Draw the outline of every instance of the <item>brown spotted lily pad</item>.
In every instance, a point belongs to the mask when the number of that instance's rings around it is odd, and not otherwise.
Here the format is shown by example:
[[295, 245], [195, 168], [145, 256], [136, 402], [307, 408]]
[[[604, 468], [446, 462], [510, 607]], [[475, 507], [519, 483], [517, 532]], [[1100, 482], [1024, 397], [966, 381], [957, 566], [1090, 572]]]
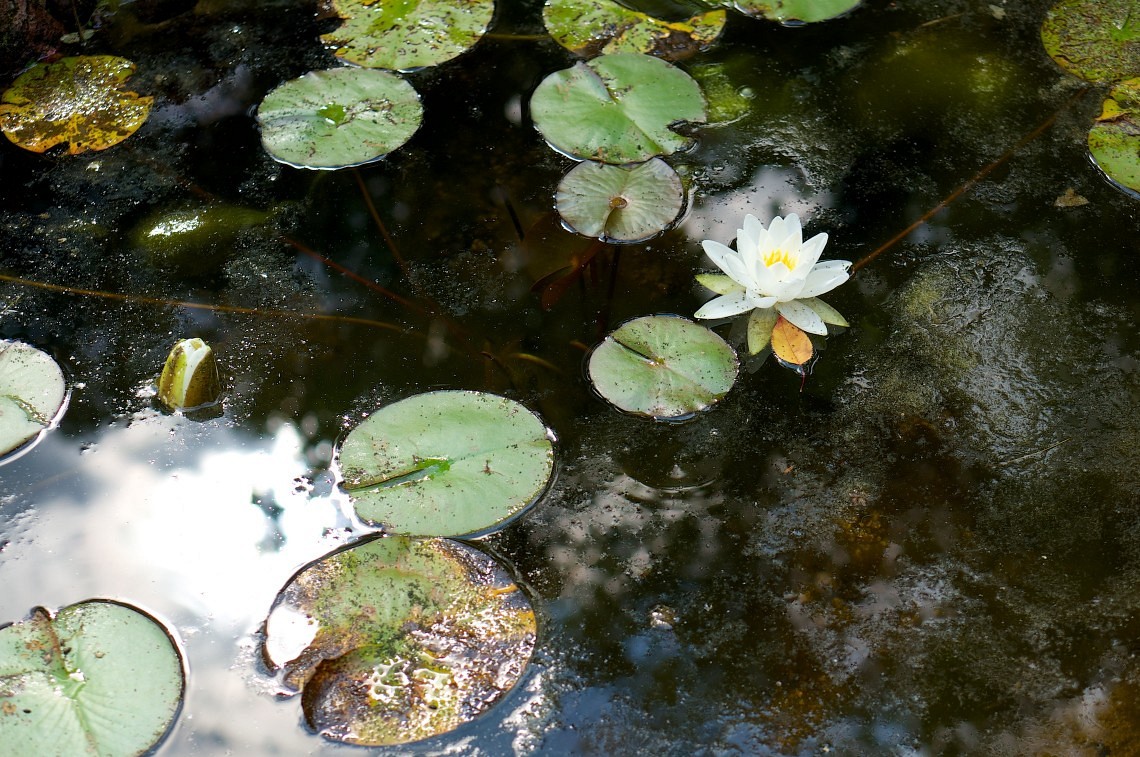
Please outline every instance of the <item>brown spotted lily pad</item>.
[[725, 24], [726, 10], [720, 9], [696, 14], [687, 19], [676, 21], [662, 20], [628, 8], [612, 0], [549, 0], [544, 7], [544, 23], [555, 41], [573, 52], [587, 57], [614, 52], [630, 52], [650, 54], [669, 60], [683, 59], [711, 46], [719, 36]]
[[516, 684], [529, 661], [535, 643], [536, 621], [529, 602], [498, 562], [473, 547], [453, 540], [392, 537], [369, 540], [319, 559], [297, 573], [279, 595], [266, 621], [263, 651], [268, 665], [281, 672], [283, 684], [292, 692], [301, 691], [306, 725], [331, 740], [370, 746], [407, 743], [446, 733], [482, 714]]
[[1048, 13], [1041, 28], [1041, 38], [1046, 51], [1058, 65], [1073, 75], [1092, 82], [1112, 82], [1140, 75], [1140, 7], [1135, 0], [1061, 0]]
[[140, 128], [149, 115], [153, 100], [122, 88], [136, 69], [133, 63], [120, 57], [101, 55], [66, 57], [52, 63], [36, 65], [22, 75], [4, 92], [0, 106], [0, 127], [10, 141], [28, 150], [41, 153], [60, 144], [67, 144], [70, 154], [106, 149], [124, 140]]

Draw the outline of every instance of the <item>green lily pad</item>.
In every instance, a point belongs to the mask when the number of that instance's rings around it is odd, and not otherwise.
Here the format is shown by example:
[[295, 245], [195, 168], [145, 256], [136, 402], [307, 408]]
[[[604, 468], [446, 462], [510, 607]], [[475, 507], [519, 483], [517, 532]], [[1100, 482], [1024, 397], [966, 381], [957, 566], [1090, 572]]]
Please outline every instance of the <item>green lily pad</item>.
[[131, 61], [116, 56], [100, 55], [62, 58], [52, 63], [37, 64], [17, 78], [10, 88], [4, 92], [0, 106], [0, 127], [10, 141], [29, 151], [41, 153], [57, 145], [66, 143], [70, 154], [106, 149], [126, 139], [139, 129], [149, 116], [153, 99], [121, 88], [136, 70]]
[[1095, 162], [1113, 182], [1135, 193], [1140, 193], [1140, 77], [1121, 82], [1112, 90], [1104, 103], [1102, 114], [1098, 118], [1088, 134], [1089, 150]]
[[543, 11], [546, 28], [556, 42], [574, 53], [588, 57], [618, 52], [645, 53], [669, 60], [683, 59], [711, 46], [723, 30], [726, 14], [725, 10], [715, 10], [696, 14], [685, 20], [665, 21], [628, 8], [612, 0], [548, 0]]
[[556, 195], [556, 208], [566, 224], [577, 233], [611, 242], [630, 243], [646, 240], [664, 231], [676, 220], [684, 205], [684, 192], [680, 178], [670, 166], [657, 157], [647, 162], [628, 166], [617, 166], [587, 161], [577, 164], [560, 181]]
[[314, 561], [296, 574], [278, 596], [265, 624], [264, 657], [291, 691], [301, 691], [306, 725], [329, 739], [361, 745], [401, 744], [443, 734], [481, 715], [515, 685], [529, 661], [535, 644], [536, 620], [529, 602], [501, 565], [472, 546], [445, 539], [419, 539], [397, 536], [370, 540]]
[[658, 58], [632, 53], [615, 53], [602, 56], [549, 75], [535, 89], [530, 102], [530, 112], [536, 127], [552, 147], [575, 158], [617, 164], [639, 162], [687, 148], [693, 140], [673, 130], [681, 122], [704, 122], [706, 115], [704, 99], [696, 82], [683, 71]]
[[203, 206], [167, 208], [143, 218], [130, 232], [128, 237], [132, 244], [141, 250], [152, 264], [161, 269], [173, 271], [185, 277], [214, 273], [234, 254], [234, 241], [241, 233], [267, 223], [274, 216], [270, 212], [249, 208], [218, 203], [211, 203]]
[[62, 371], [57, 363], [45, 353], [21, 342], [0, 340], [0, 455], [7, 454], [35, 438], [56, 420], [66, 399], [66, 385]]
[[1140, 9], [1135, 0], [1062, 0], [1050, 9], [1041, 27], [1041, 37], [1046, 51], [1058, 65], [1070, 73], [1091, 82], [1112, 82], [1140, 76]]
[[657, 315], [637, 318], [626, 323], [610, 334], [589, 356], [588, 373], [596, 391], [605, 399], [623, 411], [660, 420], [682, 420], [708, 408], [723, 397], [734, 384], [738, 370], [737, 356], [730, 346], [712, 331], [687, 319], [676, 316]]
[[167, 630], [155, 619], [131, 606], [105, 600], [90, 600], [63, 608], [54, 617], [44, 608], [35, 608], [26, 620], [0, 628], [0, 753], [11, 755], [139, 755], [148, 751], [163, 738], [178, 714], [184, 692], [185, 674], [181, 653]]
[[417, 130], [422, 120], [422, 108], [418, 94], [410, 84], [393, 73], [359, 68], [341, 68], [311, 72], [281, 85], [267, 95], [258, 108], [257, 116], [262, 132], [262, 145], [275, 160], [296, 167], [320, 169], [335, 169], [372, 162], [403, 145]]
[[322, 40], [334, 48], [337, 58], [359, 66], [405, 71], [440, 64], [457, 56], [471, 47], [483, 36], [491, 22], [494, 12], [494, 0], [334, 0], [334, 9], [343, 20], [342, 26], [334, 32], [322, 35]]
[[516, 401], [490, 394], [462, 391], [438, 391], [413, 396], [380, 409], [347, 434], [338, 455], [345, 486], [359, 516], [367, 522], [384, 525], [391, 532], [428, 536], [449, 536], [473, 534], [501, 524], [533, 503], [544, 492], [553, 471], [553, 438], [540, 419]]
[[726, 7], [732, 7], [745, 14], [754, 17], [760, 17], [786, 24], [799, 23], [810, 23], [828, 20], [847, 13], [860, 4], [861, 0], [729, 0], [723, 3]]

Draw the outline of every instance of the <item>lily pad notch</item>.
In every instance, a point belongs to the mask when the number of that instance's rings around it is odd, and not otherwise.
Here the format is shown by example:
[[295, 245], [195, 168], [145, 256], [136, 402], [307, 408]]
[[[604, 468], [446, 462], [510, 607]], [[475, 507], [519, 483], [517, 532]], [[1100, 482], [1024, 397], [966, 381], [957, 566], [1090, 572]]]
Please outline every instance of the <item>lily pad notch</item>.
[[706, 119], [705, 100], [695, 80], [682, 70], [662, 60], [646, 55], [622, 52], [604, 55], [550, 74], [535, 88], [530, 101], [530, 113], [535, 126], [552, 148], [577, 160], [592, 160], [614, 164], [636, 163], [691, 147], [693, 140], [675, 130], [680, 123], [703, 123]]
[[469, 391], [445, 390], [416, 395], [383, 407], [349, 432], [337, 454], [345, 488], [359, 517], [367, 523], [384, 526], [389, 532], [422, 536], [470, 536], [500, 527], [536, 502], [547, 489], [554, 470], [553, 434], [536, 415], [518, 402], [496, 395]]
[[730, 345], [709, 329], [683, 317], [672, 315], [655, 315], [636, 318], [620, 326], [593, 350], [588, 359], [587, 372], [594, 387], [600, 396], [620, 410], [635, 415], [665, 421], [684, 421], [711, 407], [726, 395], [735, 382], [739, 368], [737, 355]]
[[147, 753], [165, 737], [180, 712], [185, 690], [186, 665], [176, 637], [156, 619], [137, 608], [116, 601], [96, 599], [71, 605], [54, 614], [43, 608], [35, 608], [26, 620], [0, 628], [0, 753], [16, 755], [64, 754], [68, 755], [95, 754], [127, 757]]

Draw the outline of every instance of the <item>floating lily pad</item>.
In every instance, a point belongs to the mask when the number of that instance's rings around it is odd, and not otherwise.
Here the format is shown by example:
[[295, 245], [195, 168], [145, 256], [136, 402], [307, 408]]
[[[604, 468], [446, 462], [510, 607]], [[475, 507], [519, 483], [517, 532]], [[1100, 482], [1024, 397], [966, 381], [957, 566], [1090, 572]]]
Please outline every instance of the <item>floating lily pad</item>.
[[1046, 51], [1058, 65], [1074, 75], [1091, 82], [1111, 82], [1140, 76], [1140, 11], [1135, 0], [1060, 0], [1047, 14], [1041, 29], [1041, 37]]
[[562, 179], [556, 192], [556, 207], [565, 222], [577, 233], [611, 242], [628, 243], [643, 241], [665, 231], [676, 219], [684, 206], [684, 192], [680, 178], [670, 166], [657, 157], [647, 162], [630, 166], [617, 166], [587, 161], [577, 164]]
[[124, 140], [140, 128], [149, 115], [153, 99], [121, 88], [135, 71], [135, 64], [117, 56], [92, 56], [66, 57], [52, 63], [36, 65], [18, 77], [9, 89], [4, 92], [0, 106], [0, 127], [11, 142], [31, 151], [41, 153], [57, 145], [66, 143], [70, 154], [106, 149]]
[[109, 601], [91, 600], [63, 608], [54, 617], [44, 608], [35, 608], [27, 619], [0, 629], [0, 753], [11, 755], [138, 755], [146, 752], [163, 738], [179, 712], [184, 690], [184, 668], [180, 652], [166, 629], [153, 618], [130, 606]]
[[1104, 103], [1102, 114], [1098, 118], [1088, 134], [1089, 150], [1095, 162], [1113, 182], [1135, 193], [1140, 193], [1140, 77], [1121, 82], [1112, 90]]
[[457, 56], [471, 47], [483, 36], [494, 15], [494, 0], [334, 0], [334, 8], [343, 20], [342, 26], [334, 32], [322, 35], [322, 40], [335, 48], [336, 57], [359, 66], [405, 71], [440, 64]]
[[417, 130], [422, 120], [422, 108], [418, 94], [410, 84], [393, 73], [359, 68], [341, 68], [309, 73], [281, 85], [269, 93], [259, 106], [257, 116], [262, 132], [262, 145], [274, 159], [297, 168], [334, 169], [372, 162], [403, 145]]
[[728, 0], [724, 5], [732, 7], [749, 16], [760, 17], [786, 24], [801, 23], [810, 23], [824, 21], [845, 14], [860, 4], [861, 0]]
[[687, 319], [675, 316], [656, 315], [637, 318], [626, 323], [610, 334], [590, 355], [588, 366], [589, 377], [600, 395], [623, 411], [662, 420], [679, 420], [706, 409], [722, 398], [735, 382], [738, 370], [738, 359], [731, 347], [714, 332]]
[[324, 557], [299, 571], [277, 597], [265, 626], [264, 657], [273, 668], [281, 670], [284, 684], [293, 691], [303, 690], [302, 704], [307, 725], [329, 739], [363, 745], [399, 744], [431, 737], [451, 730], [483, 713], [515, 685], [531, 658], [537, 625], [529, 602], [500, 564], [473, 547], [447, 539], [417, 539], [397, 536], [371, 540]]
[[4, 455], [32, 440], [54, 422], [66, 400], [66, 387], [63, 374], [57, 363], [45, 353], [21, 342], [0, 340], [0, 455]]
[[632, 53], [615, 53], [602, 56], [549, 75], [536, 88], [530, 102], [530, 112], [536, 127], [554, 148], [576, 158], [619, 164], [645, 161], [652, 157], [673, 153], [690, 145], [692, 140], [673, 129], [680, 122], [703, 122], [705, 118], [705, 101], [696, 82], [680, 69], [654, 57]]
[[707, 11], [679, 21], [665, 21], [631, 9], [610, 0], [548, 0], [543, 11], [546, 28], [556, 42], [575, 53], [588, 57], [617, 52], [645, 53], [669, 60], [683, 59], [711, 46], [723, 30], [726, 14], [724, 10]]
[[361, 519], [383, 525], [392, 532], [428, 536], [450, 536], [471, 534], [492, 528], [519, 513], [543, 494], [553, 470], [553, 446], [550, 433], [540, 419], [519, 403], [496, 395], [462, 391], [437, 391], [413, 396], [380, 409], [348, 434], [338, 454], [345, 487]]

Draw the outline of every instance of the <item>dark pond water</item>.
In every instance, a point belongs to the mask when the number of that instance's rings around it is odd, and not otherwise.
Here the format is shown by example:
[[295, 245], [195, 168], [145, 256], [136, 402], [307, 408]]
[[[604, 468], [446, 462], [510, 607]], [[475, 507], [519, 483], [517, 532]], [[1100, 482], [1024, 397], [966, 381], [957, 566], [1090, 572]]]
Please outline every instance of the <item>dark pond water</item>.
[[[354, 754], [304, 731], [297, 700], [278, 701], [256, 665], [257, 630], [277, 592], [298, 567], [357, 535], [329, 464], [343, 431], [382, 404], [431, 388], [481, 389], [509, 395], [539, 412], [558, 436], [559, 479], [526, 516], [481, 543], [508, 563], [529, 591], [541, 621], [536, 657], [520, 685], [491, 713], [451, 734], [401, 751], [442, 754], [1136, 754], [1140, 740], [1140, 431], [1140, 205], [1106, 183], [1087, 160], [1083, 137], [1102, 100], [1045, 57], [1036, 34], [1048, 0], [873, 0], [846, 19], [794, 30], [734, 16], [720, 44], [683, 65], [745, 98], [741, 119], [700, 131], [697, 148], [672, 160], [691, 185], [691, 207], [679, 228], [647, 244], [601, 250], [579, 278], [543, 306], [534, 284], [590, 251], [590, 242], [560, 229], [551, 209], [554, 185], [571, 163], [544, 145], [525, 115], [530, 90], [572, 58], [543, 37], [538, 3], [503, 4], [492, 36], [457, 61], [410, 76], [425, 101], [425, 128], [382, 163], [333, 173], [283, 168], [263, 154], [250, 110], [272, 86], [333, 61], [315, 39], [326, 26], [305, 3], [208, 3], [161, 26], [115, 24], [91, 43], [139, 63], [133, 86], [156, 97], [156, 110], [139, 134], [105, 153], [42, 157], [0, 144], [0, 268], [4, 274], [83, 289], [262, 310], [255, 315], [104, 298], [0, 282], [0, 337], [25, 340], [55, 355], [75, 386], [63, 424], [0, 474], [0, 620], [93, 597], [124, 598], [162, 617], [182, 636], [191, 669], [188, 698], [160, 755]], [[685, 425], [654, 424], [614, 412], [592, 393], [581, 371], [585, 351], [624, 319], [656, 312], [691, 314], [706, 297], [691, 277], [706, 267], [699, 240], [731, 241], [744, 214], [800, 213], [809, 231], [831, 234], [825, 257], [858, 260], [901, 231], [1058, 111], [1057, 122], [828, 298], [853, 324], [830, 340], [807, 381], [774, 363], [746, 364], [738, 385], [717, 408]], [[156, 411], [148, 391], [173, 340], [194, 335], [212, 343], [225, 370], [227, 392], [221, 417], [193, 420]], [[157, 263], [137, 239], [161, 213], [210, 207], [217, 223], [180, 269]], [[233, 207], [270, 211], [263, 224], [232, 224]], [[399, 327], [292, 317], [288, 313], [335, 314]], [[414, 302], [401, 306], [360, 278]], [[1087, 203], [1057, 205], [1070, 189]], [[370, 215], [371, 199], [392, 245]]]

